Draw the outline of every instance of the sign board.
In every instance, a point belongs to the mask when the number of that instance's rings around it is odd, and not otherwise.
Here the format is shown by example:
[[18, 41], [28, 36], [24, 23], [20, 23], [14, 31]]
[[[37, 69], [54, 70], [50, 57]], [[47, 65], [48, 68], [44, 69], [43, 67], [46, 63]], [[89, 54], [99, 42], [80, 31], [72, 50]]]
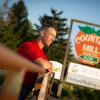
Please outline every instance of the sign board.
[[62, 69], [62, 64], [56, 61], [49, 61], [53, 64], [54, 68], [54, 72], [55, 72], [54, 78], [60, 80], [61, 73]]
[[99, 90], [100, 90], [100, 69], [95, 68], [84, 65], [79, 64], [71, 62], [70, 62], [67, 74], [65, 81], [69, 83], [71, 83], [83, 86], [93, 88]]
[[[86, 65], [87, 65], [95, 67], [99, 67], [100, 65], [100, 25], [95, 24], [78, 20], [74, 19], [72, 19], [71, 22], [70, 30], [69, 31], [68, 29], [69, 33], [65, 55], [63, 65], [64, 66], [62, 70], [61, 79], [61, 84], [59, 84], [57, 95], [59, 97], [61, 96], [62, 86], [64, 84], [62, 84], [64, 76], [65, 67], [67, 63], [68, 62], [70, 61], [75, 62], [79, 62], [84, 65], [79, 65], [74, 63], [74, 66], [71, 62], [68, 71], [68, 75], [66, 76], [66, 80], [64, 80], [64, 81], [79, 85], [80, 85], [93, 88], [100, 89], [100, 73], [97, 68], [95, 73], [94, 69], [89, 68], [91, 67], [88, 68], [88, 66], [83, 66]], [[98, 75], [96, 75], [96, 72], [98, 73]], [[97, 76], [99, 75], [99, 77]], [[93, 74], [95, 75], [92, 75]]]
[[100, 25], [98, 25], [86, 22], [76, 20], [72, 20], [71, 33], [70, 33], [71, 35], [70, 36], [71, 48], [73, 52], [73, 54], [77, 60], [84, 64], [93, 65], [99, 64], [100, 62]]

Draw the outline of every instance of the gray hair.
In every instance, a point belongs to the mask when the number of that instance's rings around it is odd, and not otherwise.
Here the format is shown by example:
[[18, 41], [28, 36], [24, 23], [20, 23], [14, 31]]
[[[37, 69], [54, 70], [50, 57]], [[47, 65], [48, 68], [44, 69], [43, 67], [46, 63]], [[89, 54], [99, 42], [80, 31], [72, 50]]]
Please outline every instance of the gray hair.
[[42, 26], [39, 30], [39, 32], [45, 30], [49, 30], [47, 29], [52, 28], [56, 30], [56, 28], [52, 26], [48, 25], [44, 26]]

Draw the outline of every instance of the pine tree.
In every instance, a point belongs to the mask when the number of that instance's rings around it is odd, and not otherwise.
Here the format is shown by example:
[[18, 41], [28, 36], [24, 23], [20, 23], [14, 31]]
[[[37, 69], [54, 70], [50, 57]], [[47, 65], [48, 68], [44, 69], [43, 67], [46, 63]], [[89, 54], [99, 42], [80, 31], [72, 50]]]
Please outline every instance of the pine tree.
[[2, 36], [5, 29], [4, 24], [3, 18], [0, 16], [0, 42], [2, 42]]
[[34, 31], [31, 23], [28, 19], [28, 13], [25, 5], [23, 0], [21, 0], [17, 3], [19, 4], [14, 4], [12, 8], [11, 9], [10, 14], [10, 18], [14, 20], [11, 20], [11, 24], [12, 23], [14, 22], [16, 25], [14, 31], [14, 32], [20, 36], [21, 40], [21, 43], [23, 41], [27, 41], [27, 38], [29, 41], [29, 38], [32, 38], [30, 37], [34, 35]]
[[28, 19], [28, 13], [25, 5], [23, 0], [18, 1], [20, 2], [14, 3], [9, 12], [9, 14], [8, 19], [6, 23], [6, 27], [5, 31], [3, 35], [3, 38], [2, 39], [5, 44], [10, 47], [14, 49], [18, 48], [17, 47], [21, 42], [29, 40], [33, 37], [34, 37], [34, 31], [31, 23]]

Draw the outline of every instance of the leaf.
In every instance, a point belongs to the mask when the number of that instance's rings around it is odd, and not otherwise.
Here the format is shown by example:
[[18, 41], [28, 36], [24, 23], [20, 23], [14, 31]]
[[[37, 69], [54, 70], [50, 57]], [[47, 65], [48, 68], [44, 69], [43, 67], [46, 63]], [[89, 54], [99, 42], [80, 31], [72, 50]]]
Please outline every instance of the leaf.
[[96, 30], [96, 35], [99, 36], [100, 36], [100, 30], [98, 30], [97, 32]]
[[86, 27], [79, 26], [79, 29], [83, 32], [87, 34], [91, 34], [95, 33], [95, 31], [94, 27], [92, 28], [88, 26], [84, 26]]

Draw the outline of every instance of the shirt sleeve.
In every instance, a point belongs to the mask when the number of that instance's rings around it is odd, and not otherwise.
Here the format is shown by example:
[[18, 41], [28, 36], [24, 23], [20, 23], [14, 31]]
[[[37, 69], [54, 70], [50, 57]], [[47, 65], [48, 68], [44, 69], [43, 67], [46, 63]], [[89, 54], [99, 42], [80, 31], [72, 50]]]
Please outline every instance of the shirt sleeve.
[[30, 42], [26, 42], [22, 44], [18, 50], [19, 53], [23, 56], [32, 61], [36, 60], [38, 58], [43, 58], [43, 56], [44, 56], [40, 50], [37, 46], [37, 45]]

